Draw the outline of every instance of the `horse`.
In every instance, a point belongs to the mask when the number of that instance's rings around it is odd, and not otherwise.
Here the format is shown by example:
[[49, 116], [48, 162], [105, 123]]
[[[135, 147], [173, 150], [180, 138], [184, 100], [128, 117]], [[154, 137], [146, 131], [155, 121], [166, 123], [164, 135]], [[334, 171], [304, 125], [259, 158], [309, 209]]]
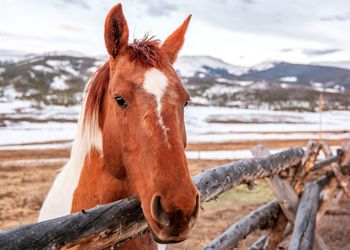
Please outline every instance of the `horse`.
[[157, 249], [157, 242], [163, 244], [180, 242], [187, 238], [198, 217], [199, 209], [199, 194], [190, 176], [185, 151], [187, 141], [184, 120], [184, 108], [189, 101], [190, 96], [173, 67], [178, 54], [183, 45], [186, 31], [190, 21], [191, 15], [161, 44], [159, 40], [147, 36], [129, 43], [128, 26], [120, 4], [116, 4], [109, 12], [106, 18], [104, 28], [104, 39], [109, 58], [92, 76], [85, 90], [85, 95], [69, 160], [57, 176], [42, 206], [39, 217], [39, 221], [45, 220], [84, 210], [132, 196], [136, 196], [139, 200], [146, 220], [151, 230], [140, 237], [127, 241], [121, 248], [126, 249]]

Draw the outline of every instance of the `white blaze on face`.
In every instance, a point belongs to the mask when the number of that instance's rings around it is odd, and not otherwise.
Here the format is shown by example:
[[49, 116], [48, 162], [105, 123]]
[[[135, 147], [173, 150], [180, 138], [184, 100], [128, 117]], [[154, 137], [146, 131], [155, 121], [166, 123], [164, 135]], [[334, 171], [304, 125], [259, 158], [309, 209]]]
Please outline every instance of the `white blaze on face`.
[[157, 109], [158, 121], [164, 132], [165, 136], [167, 135], [167, 131], [168, 129], [164, 124], [164, 123], [163, 119], [161, 115], [162, 109], [162, 98], [168, 85], [168, 80], [164, 73], [163, 73], [159, 70], [155, 68], [152, 68], [146, 72], [144, 78], [143, 88], [149, 93], [155, 96], [156, 101], [157, 105]]

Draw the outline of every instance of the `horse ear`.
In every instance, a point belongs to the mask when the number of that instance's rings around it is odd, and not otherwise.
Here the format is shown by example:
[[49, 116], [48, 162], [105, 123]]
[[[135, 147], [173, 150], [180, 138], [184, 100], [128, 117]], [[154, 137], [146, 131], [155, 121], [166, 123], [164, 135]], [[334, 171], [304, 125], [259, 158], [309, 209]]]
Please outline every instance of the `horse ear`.
[[186, 31], [191, 18], [191, 15], [189, 15], [178, 29], [173, 32], [164, 42], [161, 47], [161, 51], [162, 50], [166, 53], [168, 57], [170, 62], [173, 64], [176, 60], [177, 56], [183, 45]]
[[118, 53], [127, 47], [128, 43], [128, 37], [129, 35], [128, 26], [122, 10], [122, 5], [119, 3], [112, 8], [106, 17], [104, 34], [105, 42], [106, 47], [109, 54], [114, 58], [118, 55]]

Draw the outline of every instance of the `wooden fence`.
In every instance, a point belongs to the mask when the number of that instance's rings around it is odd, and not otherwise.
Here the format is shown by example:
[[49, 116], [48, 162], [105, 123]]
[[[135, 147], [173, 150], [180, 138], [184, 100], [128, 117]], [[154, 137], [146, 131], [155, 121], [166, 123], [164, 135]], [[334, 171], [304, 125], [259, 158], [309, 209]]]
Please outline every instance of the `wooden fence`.
[[[210, 201], [224, 192], [241, 184], [246, 184], [250, 187], [254, 187], [254, 181], [260, 179], [266, 179], [275, 194], [276, 199], [252, 212], [231, 226], [221, 235], [208, 244], [204, 249], [231, 249], [237, 246], [238, 242], [257, 229], [270, 229], [268, 235], [262, 237], [252, 245], [249, 249], [276, 249], [277, 245], [286, 237], [292, 233], [289, 249], [312, 249], [314, 241], [319, 249], [328, 249], [324, 241], [317, 231], [317, 225], [328, 208], [344, 193], [349, 195], [350, 151], [350, 142], [346, 144], [333, 155], [328, 143], [310, 141], [307, 146], [305, 151], [301, 148], [292, 148], [270, 156], [268, 149], [261, 145], [254, 147], [251, 152], [255, 158], [238, 161], [205, 171], [192, 178], [200, 193], [202, 202]], [[17, 228], [0, 233], [0, 249], [54, 249], [74, 247], [78, 249], [99, 249], [112, 245], [120, 246], [126, 241], [142, 234], [149, 229], [144, 217], [139, 203], [135, 197], [126, 199], [77, 213], [54, 219]], [[327, 158], [321, 161], [316, 161], [321, 150]], [[320, 195], [321, 191], [328, 195]], [[326, 172], [323, 176], [319, 173]]]

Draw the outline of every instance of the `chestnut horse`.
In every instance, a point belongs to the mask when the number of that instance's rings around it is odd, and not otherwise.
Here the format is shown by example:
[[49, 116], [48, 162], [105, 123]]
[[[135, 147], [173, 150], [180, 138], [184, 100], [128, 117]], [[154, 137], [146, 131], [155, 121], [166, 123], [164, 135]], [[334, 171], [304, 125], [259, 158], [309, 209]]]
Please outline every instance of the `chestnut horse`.
[[92, 77], [86, 89], [86, 95], [78, 124], [77, 134], [73, 144], [70, 160], [57, 176], [40, 212], [39, 220], [42, 221], [108, 203], [134, 195], [140, 200], [144, 215], [153, 233], [148, 233], [138, 238], [126, 242], [122, 247], [126, 249], [154, 249], [158, 246], [155, 241], [162, 243], [174, 243], [186, 239], [197, 218], [199, 210], [199, 194], [191, 179], [185, 155], [186, 139], [184, 120], [184, 107], [189, 99], [189, 95], [172, 66], [183, 44], [185, 35], [191, 16], [186, 19], [182, 25], [161, 44], [157, 40], [146, 38], [128, 44], [128, 28], [120, 3], [110, 10], [105, 22], [104, 37], [109, 59]]

